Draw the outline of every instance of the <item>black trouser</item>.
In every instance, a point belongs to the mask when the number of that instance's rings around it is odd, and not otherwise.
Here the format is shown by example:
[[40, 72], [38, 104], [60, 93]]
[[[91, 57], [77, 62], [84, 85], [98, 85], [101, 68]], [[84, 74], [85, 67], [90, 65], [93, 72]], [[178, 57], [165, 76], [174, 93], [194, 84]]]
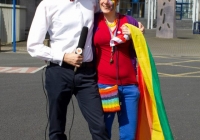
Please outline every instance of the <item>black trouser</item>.
[[93, 140], [109, 140], [108, 136], [104, 122], [104, 118], [97, 86], [95, 78], [96, 72], [94, 66], [90, 63], [83, 63], [82, 67], [77, 69], [76, 73], [74, 73], [74, 67], [70, 65], [63, 63], [62, 67], [51, 63], [46, 70], [46, 89], [48, 94], [49, 104], [49, 120], [50, 124], [49, 129], [49, 134], [50, 140], [67, 140], [65, 133], [64, 135], [65, 130], [66, 120], [67, 107], [69, 103], [72, 96], [71, 92], [73, 89], [73, 93], [76, 97], [81, 111], [84, 117], [88, 123], [89, 129]]

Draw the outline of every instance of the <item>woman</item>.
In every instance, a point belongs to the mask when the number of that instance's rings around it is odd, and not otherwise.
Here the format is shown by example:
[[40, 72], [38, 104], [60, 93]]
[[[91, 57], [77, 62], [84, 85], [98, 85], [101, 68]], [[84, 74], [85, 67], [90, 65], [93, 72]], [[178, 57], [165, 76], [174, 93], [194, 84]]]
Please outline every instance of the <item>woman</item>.
[[[119, 129], [119, 133], [120, 140], [134, 140], [136, 131], [137, 123], [137, 117], [139, 96], [139, 92], [137, 84], [136, 74], [135, 67], [133, 63], [134, 51], [131, 45], [131, 39], [122, 44], [116, 45], [114, 48], [110, 47], [110, 41], [113, 37], [121, 34], [125, 34], [130, 35], [130, 32], [126, 26], [122, 24], [129, 23], [130, 17], [127, 18], [127, 16], [116, 13], [116, 7], [119, 1], [120, 0], [112, 0], [114, 1], [106, 0], [99, 0], [100, 9], [103, 12], [96, 15], [96, 23], [94, 29], [94, 35], [93, 42], [95, 47], [96, 53], [96, 58], [98, 77], [98, 82], [99, 88], [104, 88], [112, 86], [117, 84], [121, 103], [122, 103], [120, 112], [118, 114]], [[105, 120], [106, 126], [109, 132], [111, 138], [111, 132], [113, 120], [116, 113], [105, 113]], [[133, 25], [138, 26], [138, 22], [132, 18]]]

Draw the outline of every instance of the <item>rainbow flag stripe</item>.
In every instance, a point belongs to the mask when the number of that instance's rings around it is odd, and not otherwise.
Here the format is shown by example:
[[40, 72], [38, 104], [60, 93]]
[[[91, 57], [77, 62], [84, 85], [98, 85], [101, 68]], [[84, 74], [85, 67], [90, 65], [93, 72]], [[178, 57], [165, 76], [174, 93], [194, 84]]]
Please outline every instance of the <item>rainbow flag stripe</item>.
[[147, 44], [143, 35], [140, 30], [136, 27], [130, 24], [126, 24], [130, 30], [131, 32], [131, 36], [134, 43], [134, 49], [135, 49], [139, 65], [138, 70], [138, 77], [140, 93], [141, 94], [139, 104], [139, 110], [138, 123], [136, 139], [139, 140], [172, 140], [174, 139], [172, 134], [166, 113], [161, 94], [159, 78], [157, 72], [157, 71], [154, 60]]

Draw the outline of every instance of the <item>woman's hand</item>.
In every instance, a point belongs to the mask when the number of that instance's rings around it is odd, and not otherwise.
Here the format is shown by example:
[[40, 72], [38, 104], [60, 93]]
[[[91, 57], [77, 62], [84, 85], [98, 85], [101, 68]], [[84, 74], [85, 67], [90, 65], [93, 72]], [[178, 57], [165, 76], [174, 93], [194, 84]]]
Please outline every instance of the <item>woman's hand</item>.
[[121, 30], [122, 28], [122, 34], [124, 34], [130, 36], [131, 34], [130, 30], [129, 29], [126, 25], [122, 25]]
[[[131, 36], [131, 34], [129, 29], [126, 25], [122, 25], [121, 30], [122, 28], [122, 34], [125, 34], [129, 36], [130, 38]], [[138, 27], [143, 34], [145, 31], [145, 29], [142, 23], [140, 22], [138, 22]]]
[[145, 31], [145, 29], [142, 23], [140, 22], [138, 22], [138, 27], [143, 34]]

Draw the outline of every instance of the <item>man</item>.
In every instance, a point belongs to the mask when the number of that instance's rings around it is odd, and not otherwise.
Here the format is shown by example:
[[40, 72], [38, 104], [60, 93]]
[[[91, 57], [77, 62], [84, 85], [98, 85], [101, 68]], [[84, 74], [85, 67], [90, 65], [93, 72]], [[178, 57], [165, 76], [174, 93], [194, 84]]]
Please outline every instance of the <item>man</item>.
[[[77, 0], [73, 1], [69, 0], [43, 0], [39, 5], [36, 11], [29, 33], [27, 45], [27, 50], [32, 57], [36, 57], [51, 63], [46, 70], [46, 74], [45, 87], [47, 91], [49, 102], [49, 120], [50, 124], [49, 129], [49, 136], [50, 140], [66, 140], [65, 129], [67, 108], [73, 93], [76, 97], [81, 111], [88, 124], [91, 135], [93, 140], [109, 140], [107, 132], [105, 128], [103, 112], [97, 86], [95, 79], [96, 75], [95, 67], [92, 62], [93, 56], [91, 44], [92, 44], [92, 33], [94, 16], [94, 12], [98, 11], [98, 2], [95, 0]], [[74, 53], [76, 49], [80, 35], [83, 26], [87, 26], [89, 30], [84, 50], [82, 55]], [[43, 45], [43, 41], [47, 32], [49, 33], [51, 42], [50, 43], [50, 47]], [[74, 71], [74, 67], [77, 67], [77, 72]]]

